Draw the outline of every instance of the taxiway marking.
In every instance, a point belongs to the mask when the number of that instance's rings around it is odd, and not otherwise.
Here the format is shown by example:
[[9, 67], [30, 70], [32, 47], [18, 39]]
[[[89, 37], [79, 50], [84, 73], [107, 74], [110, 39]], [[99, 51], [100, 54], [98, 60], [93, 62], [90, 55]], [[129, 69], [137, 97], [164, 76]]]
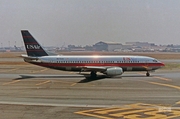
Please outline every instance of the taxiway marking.
[[178, 86], [167, 84], [154, 82], [149, 81], [145, 81], [143, 82], [148, 82], [148, 83], [157, 85], [169, 87], [174, 88], [180, 90], [180, 87]]
[[179, 106], [180, 102], [179, 100], [178, 102], [175, 103], [178, 104]]
[[73, 86], [77, 84], [78, 83], [75, 83], [71, 84], [71, 86]]
[[72, 84], [73, 83], [74, 85], [74, 82], [70, 82], [64, 81], [57, 81], [55, 82], [65, 83], [70, 84], [68, 83]]
[[[167, 81], [172, 81], [172, 79], [162, 77], [156, 76], [151, 76], [154, 78]], [[139, 72], [138, 74], [143, 75], [145, 74]]]
[[[120, 107], [112, 107], [99, 109], [83, 110], [85, 111], [74, 112], [81, 115], [94, 117], [104, 119], [114, 119], [118, 118], [127, 119], [161, 119], [171, 119], [175, 118], [180, 117], [180, 109], [173, 109], [173, 106], [172, 109], [174, 110], [171, 110], [170, 107], [163, 107], [156, 105], [152, 105], [140, 103], [135, 103], [137, 104], [132, 104]], [[150, 106], [145, 106], [145, 105], [149, 105]], [[170, 109], [170, 110], [166, 110], [166, 109]]]
[[42, 82], [35, 85], [37, 86], [49, 83], [50, 82], [52, 81], [49, 80], [44, 82]]
[[177, 102], [176, 103], [176, 104], [180, 104], [180, 101], [179, 101]]
[[154, 78], [167, 81], [172, 81], [172, 79], [165, 78], [156, 76], [153, 76], [153, 78]]
[[117, 108], [112, 108], [104, 110], [98, 111], [97, 111], [94, 113], [101, 114], [107, 114], [111, 112], [119, 111], [131, 109], [132, 108], [119, 108], [115, 107]]
[[104, 110], [102, 109], [92, 109], [94, 110], [89, 110], [83, 111], [75, 112], [75, 114], [78, 114], [86, 116], [94, 117], [104, 119], [115, 119], [113, 118], [107, 117], [102, 115], [101, 117], [101, 115], [93, 114], [92, 114], [88, 112], [94, 111], [98, 110], [96, 111], [100, 110]]
[[[140, 115], [136, 114], [138, 113], [149, 112], [156, 111], [157, 113], [157, 110], [153, 109], [133, 109], [135, 110], [121, 112], [113, 114], [109, 114], [110, 116], [117, 117], [123, 117], [127, 115], [130, 116], [134, 115], [134, 118], [135, 117], [137, 117], [133, 119], [138, 119], [136, 118]], [[134, 114], [138, 115], [138, 116], [136, 116]], [[126, 110], [125, 108], [124, 110]]]
[[0, 71], [1, 73], [13, 71], [20, 69], [21, 68], [17, 68], [8, 70]]
[[20, 80], [14, 80], [16, 81], [9, 82], [2, 84], [5, 85], [13, 84], [19, 82], [20, 82]]
[[43, 72], [49, 69], [46, 68], [38, 71], [34, 71], [31, 73], [33, 73]]

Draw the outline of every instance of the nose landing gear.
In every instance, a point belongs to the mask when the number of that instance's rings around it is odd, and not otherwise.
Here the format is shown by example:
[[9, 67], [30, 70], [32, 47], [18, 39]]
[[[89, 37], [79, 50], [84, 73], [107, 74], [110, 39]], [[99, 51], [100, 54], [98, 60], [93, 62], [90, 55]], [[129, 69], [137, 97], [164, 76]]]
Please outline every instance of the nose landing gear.
[[150, 75], [150, 74], [147, 70], [146, 76], [149, 77]]

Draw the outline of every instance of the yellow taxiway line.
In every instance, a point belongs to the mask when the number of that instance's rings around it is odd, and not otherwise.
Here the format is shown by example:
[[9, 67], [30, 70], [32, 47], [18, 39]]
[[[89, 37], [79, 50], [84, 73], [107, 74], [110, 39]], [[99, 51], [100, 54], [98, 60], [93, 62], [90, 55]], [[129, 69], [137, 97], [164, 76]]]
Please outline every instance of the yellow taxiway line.
[[44, 82], [42, 82], [35, 85], [37, 86], [49, 83], [50, 82], [52, 81], [49, 80]]
[[167, 84], [154, 82], [146, 81], [143, 82], [148, 82], [148, 83], [157, 85], [169, 87], [180, 90], [180, 87], [178, 86]]
[[0, 71], [1, 73], [13, 71], [18, 70], [20, 68], [16, 68], [14, 69], [6, 70]]
[[71, 86], [73, 86], [77, 84], [78, 83], [75, 83], [71, 84]]
[[46, 68], [38, 71], [34, 71], [31, 73], [33, 73], [43, 72], [49, 69]]
[[[139, 109], [141, 110], [137, 109], [139, 110], [127, 111], [113, 114], [108, 114], [111, 116], [116, 117], [120, 117], [118, 118], [122, 117], [126, 116], [124, 115], [132, 116], [132, 114], [142, 113], [145, 112], [152, 112], [153, 111], [157, 112], [157, 110], [153, 109]], [[134, 116], [137, 117], [133, 119], [137, 119], [137, 118], [138, 117], [134, 115]]]
[[156, 78], [162, 80], [168, 81], [172, 81], [172, 79], [165, 78], [156, 76], [153, 76], [153, 78]]
[[[89, 116], [104, 119], [114, 119], [118, 118], [129, 119], [141, 119], [141, 116], [144, 119], [171, 119], [176, 118], [180, 116], [180, 109], [171, 110], [170, 108], [172, 107], [162, 107], [162, 109], [168, 109], [169, 108], [170, 110], [159, 110], [161, 109], [158, 105], [145, 104], [141, 103], [136, 103], [134, 104], [128, 105], [121, 107], [114, 107], [98, 109], [94, 109], [77, 112], [74, 113], [79, 114], [86, 116]], [[145, 105], [149, 106], [151, 107], [146, 107]]]
[[94, 117], [104, 119], [113, 119], [115, 118], [105, 117], [107, 116], [102, 116], [94, 114], [86, 113], [92, 111], [96, 111], [105, 110], [103, 109], [91, 109], [93, 110], [88, 110], [77, 112], [74, 113], [86, 116]]
[[[172, 79], [164, 78], [164, 77], [152, 76], [154, 78], [166, 81], [172, 81]], [[137, 74], [143, 75], [144, 75], [144, 74], [140, 72]]]
[[111, 112], [119, 111], [131, 109], [132, 108], [121, 108], [115, 107], [117, 108], [112, 108], [104, 110], [98, 111], [97, 111], [94, 113], [101, 114], [109, 114]]
[[76, 112], [76, 114], [80, 114], [86, 116], [94, 117], [102, 119], [115, 119], [113, 118], [102, 116], [92, 114], [80, 112]]
[[176, 104], [180, 104], [180, 101], [179, 101], [177, 102], [176, 103]]
[[13, 84], [19, 82], [20, 82], [20, 80], [14, 80], [16, 81], [9, 82], [2, 84], [5, 85]]

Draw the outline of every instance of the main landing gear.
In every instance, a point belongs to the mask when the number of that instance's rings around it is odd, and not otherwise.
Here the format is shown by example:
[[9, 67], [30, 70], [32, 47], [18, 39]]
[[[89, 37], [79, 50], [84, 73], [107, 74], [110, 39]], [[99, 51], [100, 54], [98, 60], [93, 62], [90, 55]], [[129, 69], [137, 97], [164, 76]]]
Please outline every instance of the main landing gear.
[[150, 74], [147, 70], [146, 76], [149, 77], [150, 75]]
[[96, 71], [91, 71], [90, 76], [92, 78], [96, 78], [97, 76]]

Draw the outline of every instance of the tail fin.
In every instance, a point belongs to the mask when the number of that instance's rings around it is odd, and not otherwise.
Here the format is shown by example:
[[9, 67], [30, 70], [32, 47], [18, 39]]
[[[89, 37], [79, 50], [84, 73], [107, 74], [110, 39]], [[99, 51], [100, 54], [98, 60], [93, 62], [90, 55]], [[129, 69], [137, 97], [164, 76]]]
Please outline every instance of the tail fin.
[[33, 37], [29, 32], [30, 31], [25, 30], [21, 30], [22, 35], [24, 42], [28, 57], [29, 56], [37, 56], [35, 57], [42, 56], [48, 56], [48, 54], [46, 52], [41, 46]]

